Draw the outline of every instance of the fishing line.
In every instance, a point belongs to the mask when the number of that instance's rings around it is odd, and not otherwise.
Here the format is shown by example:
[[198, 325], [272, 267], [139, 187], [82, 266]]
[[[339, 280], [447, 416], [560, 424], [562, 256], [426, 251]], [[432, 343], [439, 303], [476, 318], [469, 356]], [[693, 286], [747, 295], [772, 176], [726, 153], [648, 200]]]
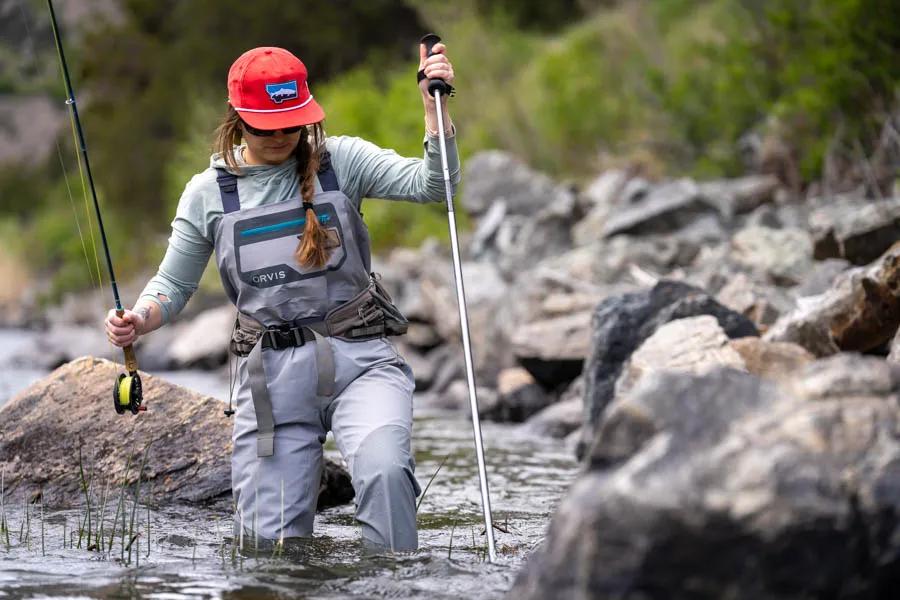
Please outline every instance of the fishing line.
[[[93, 227], [90, 217], [89, 207], [87, 201], [87, 193], [82, 174], [83, 197], [85, 202], [85, 213], [91, 234], [97, 277], [91, 265], [85, 239], [72, 192], [58, 137], [54, 136], [57, 153], [64, 179], [66, 189], [82, 248], [92, 288], [96, 287], [97, 291], [102, 292], [102, 273], [100, 269], [97, 254], [96, 244], [93, 238]], [[29, 24], [29, 16], [24, 5], [24, 0], [20, 0], [18, 4], [27, 37], [35, 48], [37, 47], [31, 26]], [[81, 166], [79, 161], [79, 171]]]
[[[115, 302], [115, 310], [118, 317], [122, 318], [126, 311], [122, 306], [100, 208], [88, 157], [85, 139], [79, 116], [74, 92], [65, 58], [61, 36], [58, 26], [52, 0], [47, 0], [54, 39], [64, 78], [67, 95], [66, 103], [70, 109], [72, 125], [76, 135], [76, 143], [80, 148], [83, 165], [79, 160], [79, 168], [83, 178], [86, 174], [87, 184], [90, 189], [96, 214], [98, 227], [104, 250]], [[122, 414], [128, 409], [134, 414], [146, 409], [142, 404], [142, 386], [133, 347], [131, 343], [123, 348], [126, 367], [128, 374], [119, 374], [113, 389], [114, 407], [117, 413]]]

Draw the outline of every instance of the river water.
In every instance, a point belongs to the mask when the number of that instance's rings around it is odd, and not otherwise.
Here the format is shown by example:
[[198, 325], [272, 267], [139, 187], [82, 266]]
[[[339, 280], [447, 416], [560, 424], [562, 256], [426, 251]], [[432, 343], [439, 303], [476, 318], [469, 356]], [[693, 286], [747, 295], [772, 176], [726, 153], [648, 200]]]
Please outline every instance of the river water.
[[[14, 494], [3, 496], [8, 536], [0, 530], [0, 598], [325, 598], [500, 598], [508, 590], [529, 552], [542, 541], [552, 511], [576, 474], [576, 463], [561, 441], [534, 437], [519, 426], [482, 422], [494, 523], [506, 531], [495, 530], [499, 560], [492, 564], [487, 561], [471, 423], [465, 414], [417, 408], [413, 443], [419, 479], [423, 489], [436, 472], [418, 511], [420, 551], [404, 555], [366, 555], [361, 551], [351, 505], [329, 509], [317, 515], [314, 538], [286, 547], [279, 556], [249, 540], [231, 540], [231, 513], [226, 509], [197, 509], [178, 506], [138, 507], [130, 561], [118, 538], [110, 551], [78, 549], [73, 531], [83, 514], [80, 509], [62, 510], [30, 505]], [[15, 364], [14, 355], [34, 334], [29, 332], [0, 330], [0, 406], [13, 394], [46, 373]], [[201, 370], [159, 374], [185, 386], [223, 399], [227, 393], [227, 383]], [[326, 455], [340, 459], [331, 439], [326, 444]], [[108, 533], [114, 510], [109, 510], [105, 527]]]

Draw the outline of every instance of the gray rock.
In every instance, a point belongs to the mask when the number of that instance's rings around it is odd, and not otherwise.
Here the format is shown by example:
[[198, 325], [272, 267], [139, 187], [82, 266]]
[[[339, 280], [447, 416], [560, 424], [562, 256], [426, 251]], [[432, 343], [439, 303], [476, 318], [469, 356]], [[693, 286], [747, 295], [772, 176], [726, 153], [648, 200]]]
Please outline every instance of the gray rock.
[[438, 347], [426, 354], [425, 359], [432, 364], [436, 366], [433, 378], [433, 383], [428, 390], [438, 394], [443, 393], [457, 379], [465, 379], [465, 367], [462, 344], [447, 344]]
[[714, 316], [730, 338], [759, 335], [757, 329], [747, 318], [724, 307], [700, 289], [679, 282], [661, 281], [652, 290], [609, 297], [597, 307], [592, 317], [590, 354], [584, 366], [586, 384], [585, 405], [586, 422], [583, 428], [583, 441], [578, 450], [579, 459], [593, 438], [594, 430], [605, 407], [613, 399], [615, 383], [625, 363], [634, 351], [663, 324], [676, 319], [706, 314]]
[[574, 196], [570, 194], [559, 198], [537, 210], [534, 214], [524, 219], [508, 245], [508, 250], [499, 255], [499, 264], [503, 273], [510, 277], [544, 259], [564, 253], [572, 248], [572, 227], [580, 216], [577, 211]]
[[892, 598], [900, 561], [900, 489], [895, 483], [900, 475], [900, 372], [878, 358], [843, 355], [815, 362], [782, 385], [726, 369], [699, 376], [664, 372], [642, 379], [618, 412], [608, 414], [594, 446], [595, 468], [582, 475], [559, 506], [544, 544], [522, 569], [508, 597], [522, 600], [553, 597], [661, 599], [728, 598], [738, 600], [843, 597]]
[[[43, 491], [44, 503], [57, 508], [82, 505], [83, 497], [79, 479], [78, 452], [86, 470], [95, 472], [113, 487], [132, 486], [137, 480], [137, 466], [146, 447], [150, 444], [142, 477], [141, 499], [162, 504], [182, 503], [205, 504], [215, 501], [231, 502], [230, 460], [232, 422], [223, 416], [224, 403], [173, 384], [152, 375], [141, 373], [146, 411], [138, 417], [114, 415], [111, 391], [113, 383], [122, 371], [121, 365], [86, 356], [63, 366], [19, 393], [0, 409], [0, 470], [5, 471], [6, 494], [16, 490]], [[353, 496], [349, 475], [336, 464], [327, 461], [323, 478], [324, 492], [319, 499], [319, 507], [350, 502]], [[134, 458], [130, 473], [125, 471], [129, 457]]]
[[804, 276], [799, 285], [792, 289], [792, 293], [797, 297], [802, 297], [818, 295], [824, 293], [830, 289], [839, 275], [848, 269], [851, 265], [847, 260], [830, 258], [822, 261], [818, 261], [814, 263], [812, 269]]
[[429, 323], [411, 322], [406, 333], [403, 338], [408, 345], [420, 350], [425, 351], [429, 350], [440, 344], [443, 340], [435, 327]]
[[[567, 437], [580, 428], [584, 420], [584, 377], [580, 376], [571, 383], [561, 395], [559, 401], [551, 404], [528, 419], [524, 425], [524, 430], [541, 435], [562, 439]], [[573, 450], [575, 446], [573, 442], [572, 446]]]
[[[444, 390], [439, 393], [432, 391], [418, 396], [418, 405], [433, 409], [452, 410], [462, 412], [470, 412], [469, 390], [467, 382], [463, 379], [456, 379], [446, 386]], [[496, 404], [498, 400], [496, 389], [476, 385], [476, 394], [479, 406], [479, 414], [484, 410], [490, 411]]]
[[735, 214], [750, 212], [760, 206], [773, 201], [775, 192], [779, 185], [777, 178], [772, 175], [751, 175], [739, 178], [709, 181], [698, 185], [700, 192], [714, 203], [718, 205], [725, 205], [726, 211]]
[[524, 425], [526, 431], [539, 435], [563, 439], [580, 427], [583, 421], [583, 401], [580, 397], [551, 404], [530, 417]]
[[535, 380], [527, 370], [519, 367], [515, 367], [502, 370], [497, 378], [497, 400], [491, 405], [481, 405], [479, 413], [485, 419], [501, 422], [523, 422], [529, 417], [543, 409], [552, 403], [553, 399]]
[[716, 299], [724, 305], [733, 310], [746, 316], [755, 323], [758, 328], [763, 331], [776, 322], [780, 316], [789, 312], [795, 307], [796, 303], [786, 291], [773, 286], [756, 282], [744, 273], [737, 273], [716, 295]]
[[797, 229], [774, 229], [763, 227], [750, 227], [740, 231], [732, 238], [732, 250], [735, 262], [779, 285], [788, 286], [800, 283], [812, 268], [813, 245], [811, 237], [807, 232]]
[[192, 320], [187, 326], [179, 328], [179, 333], [170, 347], [170, 355], [175, 364], [180, 367], [215, 368], [226, 363], [228, 347], [236, 317], [236, 309], [229, 304], [203, 312]]
[[489, 251], [493, 247], [497, 247], [496, 239], [499, 232], [504, 223], [507, 213], [506, 202], [503, 200], [498, 200], [491, 204], [489, 208], [479, 221], [476, 229], [473, 235], [470, 250], [472, 257], [476, 260], [493, 258]]
[[590, 346], [590, 311], [548, 319], [520, 326], [512, 336], [512, 351], [517, 361], [548, 389], [552, 389], [573, 380], [580, 374]]
[[859, 267], [842, 273], [829, 291], [818, 296], [802, 298], [798, 301], [798, 308], [781, 318], [764, 336], [766, 340], [795, 342], [818, 356], [826, 356], [839, 351], [868, 351], [879, 348], [891, 340], [900, 324], [900, 241], [867, 268]]
[[593, 180], [586, 188], [579, 197], [586, 205], [586, 215], [572, 228], [572, 237], [575, 245], [585, 245], [602, 239], [603, 228], [621, 193], [629, 179], [629, 175], [625, 171], [617, 170], [612, 170], [605, 172]]
[[717, 209], [703, 196], [695, 183], [688, 179], [682, 179], [655, 187], [644, 197], [630, 205], [624, 206], [614, 211], [606, 222], [603, 232], [604, 238], [620, 234], [644, 235], [650, 233], [664, 233], [674, 231], [688, 224], [700, 215], [709, 214], [718, 214]]
[[743, 358], [729, 344], [729, 339], [718, 323], [715, 317], [708, 315], [698, 316], [675, 320], [663, 324], [649, 337], [640, 346], [630, 357], [615, 385], [615, 397], [624, 396], [634, 387], [641, 378], [659, 371], [672, 371], [701, 374], [718, 367], [730, 367], [737, 370], [746, 370]]
[[413, 372], [415, 379], [415, 388], [417, 392], [426, 391], [433, 385], [437, 371], [438, 365], [433, 361], [424, 356], [416, 349], [412, 347], [402, 338], [395, 339], [394, 343], [397, 348], [399, 353], [409, 365]]
[[863, 265], [876, 259], [900, 238], [900, 197], [876, 201], [860, 201], [848, 203], [838, 202], [830, 202], [816, 209], [809, 218], [815, 241], [815, 259], [836, 258], [843, 258], [854, 264]]
[[78, 325], [70, 325], [63, 322], [54, 322], [49, 330], [42, 335], [35, 338], [33, 343], [24, 349], [14, 362], [19, 365], [31, 368], [53, 369], [82, 356], [95, 356], [110, 360], [124, 361], [122, 350], [112, 345], [106, 337], [102, 322], [97, 322], [94, 326]]
[[485, 213], [493, 203], [501, 200], [505, 202], [509, 214], [532, 216], [546, 206], [571, 198], [572, 192], [565, 187], [559, 185], [545, 174], [534, 171], [510, 154], [496, 150], [478, 152], [466, 162], [464, 178], [466, 185], [460, 201], [471, 216], [477, 217]]
[[889, 353], [887, 360], [892, 363], [896, 364], [900, 364], [900, 330], [898, 330], [893, 339], [890, 346]]
[[812, 354], [799, 345], [785, 342], [770, 342], [754, 337], [746, 337], [730, 340], [729, 344], [741, 357], [748, 372], [766, 379], [785, 379], [794, 375], [815, 359]]

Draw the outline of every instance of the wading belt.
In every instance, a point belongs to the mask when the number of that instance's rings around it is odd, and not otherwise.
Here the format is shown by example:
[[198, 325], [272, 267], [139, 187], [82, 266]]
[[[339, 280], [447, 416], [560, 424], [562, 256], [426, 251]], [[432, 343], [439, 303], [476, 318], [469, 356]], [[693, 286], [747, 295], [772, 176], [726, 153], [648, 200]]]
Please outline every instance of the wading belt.
[[383, 289], [373, 275], [369, 286], [352, 299], [329, 311], [324, 321], [296, 325], [286, 324], [274, 327], [265, 327], [254, 319], [239, 312], [230, 347], [231, 351], [238, 355], [247, 357], [248, 377], [257, 420], [258, 436], [258, 456], [271, 456], [274, 452], [274, 418], [262, 357], [262, 349], [281, 350], [292, 347], [301, 347], [310, 342], [315, 343], [317, 379], [316, 392], [318, 396], [328, 397], [334, 395], [335, 379], [335, 365], [332, 345], [325, 337], [336, 337], [349, 340], [364, 340], [405, 333], [407, 324], [406, 320], [389, 300], [377, 292]]
[[[296, 327], [262, 328], [256, 321], [239, 313], [237, 325], [231, 347], [236, 354], [247, 356], [247, 369], [253, 403], [257, 421], [257, 455], [261, 457], [272, 456], [274, 452], [274, 418], [261, 351], [266, 347], [275, 350], [304, 346], [308, 342], [315, 343], [317, 378], [317, 395], [327, 397], [333, 395], [335, 382], [335, 366], [332, 345], [324, 338], [327, 333], [323, 322]], [[249, 345], [250, 340], [258, 336], [257, 340]]]

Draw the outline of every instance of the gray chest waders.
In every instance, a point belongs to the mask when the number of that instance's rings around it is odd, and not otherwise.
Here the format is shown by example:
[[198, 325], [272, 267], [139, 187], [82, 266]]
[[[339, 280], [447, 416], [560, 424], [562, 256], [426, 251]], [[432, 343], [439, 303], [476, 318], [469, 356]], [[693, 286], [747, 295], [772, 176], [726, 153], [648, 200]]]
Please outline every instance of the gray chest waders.
[[368, 339], [405, 333], [406, 322], [370, 270], [369, 240], [367, 230], [356, 207], [338, 188], [336, 177], [326, 152], [318, 176], [322, 190], [313, 200], [316, 215], [331, 241], [329, 259], [322, 268], [305, 269], [297, 264], [294, 255], [304, 228], [306, 216], [297, 198], [247, 209], [241, 209], [237, 176], [219, 168], [217, 178], [223, 205], [223, 216], [217, 226], [216, 254], [219, 270], [226, 292], [240, 312], [230, 350], [247, 358], [248, 376], [257, 423], [257, 456], [273, 456], [275, 422], [262, 355], [263, 348], [282, 350], [314, 342], [317, 374], [316, 395], [329, 398], [335, 391], [335, 360], [329, 336], [350, 340]]

